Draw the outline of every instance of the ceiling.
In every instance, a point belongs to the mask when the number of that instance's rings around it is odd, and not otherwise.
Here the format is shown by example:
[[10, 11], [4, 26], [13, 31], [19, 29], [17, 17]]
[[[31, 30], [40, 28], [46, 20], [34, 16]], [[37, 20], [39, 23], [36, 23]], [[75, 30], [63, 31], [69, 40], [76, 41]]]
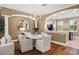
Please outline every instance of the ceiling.
[[39, 15], [43, 15], [53, 12], [66, 8], [68, 8], [72, 6], [74, 6], [74, 4], [0, 4], [0, 6], [12, 9], [19, 11], [26, 12], [27, 13]]
[[54, 14], [53, 14], [47, 18], [56, 19], [54, 20], [59, 19], [70, 18], [75, 17], [79, 17], [79, 8], [75, 8], [77, 9], [70, 9], [58, 12]]

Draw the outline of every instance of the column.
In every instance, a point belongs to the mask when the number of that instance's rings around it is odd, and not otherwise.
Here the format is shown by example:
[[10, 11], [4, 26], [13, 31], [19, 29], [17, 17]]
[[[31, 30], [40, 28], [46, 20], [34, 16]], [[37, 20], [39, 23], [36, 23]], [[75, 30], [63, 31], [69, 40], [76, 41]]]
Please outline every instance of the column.
[[3, 15], [5, 20], [5, 36], [9, 34], [8, 29], [8, 18], [11, 17], [7, 15]]

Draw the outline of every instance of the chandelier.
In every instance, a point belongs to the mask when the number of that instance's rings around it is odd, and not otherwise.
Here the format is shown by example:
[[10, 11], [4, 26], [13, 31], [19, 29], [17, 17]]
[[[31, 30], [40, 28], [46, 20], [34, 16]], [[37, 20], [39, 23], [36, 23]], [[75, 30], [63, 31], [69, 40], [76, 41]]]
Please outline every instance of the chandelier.
[[34, 32], [37, 32], [38, 30], [38, 21], [40, 17], [39, 17], [37, 13], [38, 9], [37, 11], [37, 5], [32, 6], [35, 7], [33, 9], [34, 15], [33, 13], [34, 21]]
[[37, 5], [34, 5], [34, 10], [33, 8], [34, 14], [34, 15], [33, 18], [34, 16], [35, 28], [38, 28], [38, 20], [37, 9]]

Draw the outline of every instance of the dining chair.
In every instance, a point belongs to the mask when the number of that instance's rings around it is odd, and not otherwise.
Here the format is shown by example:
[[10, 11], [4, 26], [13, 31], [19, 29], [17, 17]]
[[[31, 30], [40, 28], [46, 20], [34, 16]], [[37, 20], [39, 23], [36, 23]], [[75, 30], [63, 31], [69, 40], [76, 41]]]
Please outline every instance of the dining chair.
[[1, 42], [0, 47], [0, 55], [14, 55], [14, 42], [13, 44], [12, 39], [10, 35], [6, 35], [8, 36], [3, 36], [1, 40], [0, 41]]
[[14, 43], [8, 43], [4, 44], [1, 44], [0, 47], [0, 55], [14, 55]]
[[7, 43], [11, 43], [12, 41], [12, 37], [10, 35], [6, 35], [5, 38], [7, 42]]
[[18, 36], [19, 44], [21, 52], [25, 52], [33, 49], [33, 41], [31, 39], [25, 38], [26, 37], [20, 34]]
[[51, 38], [51, 36], [49, 35], [43, 35], [42, 38], [41, 38], [37, 40], [36, 41], [36, 49], [44, 53], [45, 52], [49, 50], [50, 50]]

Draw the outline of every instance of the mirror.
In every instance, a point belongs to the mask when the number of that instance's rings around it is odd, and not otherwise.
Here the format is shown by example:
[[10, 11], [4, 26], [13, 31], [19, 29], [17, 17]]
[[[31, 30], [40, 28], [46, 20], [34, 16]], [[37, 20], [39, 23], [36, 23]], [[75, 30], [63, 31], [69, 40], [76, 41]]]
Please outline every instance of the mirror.
[[27, 31], [29, 28], [29, 22], [26, 20], [19, 20], [18, 23], [18, 30], [23, 31]]

